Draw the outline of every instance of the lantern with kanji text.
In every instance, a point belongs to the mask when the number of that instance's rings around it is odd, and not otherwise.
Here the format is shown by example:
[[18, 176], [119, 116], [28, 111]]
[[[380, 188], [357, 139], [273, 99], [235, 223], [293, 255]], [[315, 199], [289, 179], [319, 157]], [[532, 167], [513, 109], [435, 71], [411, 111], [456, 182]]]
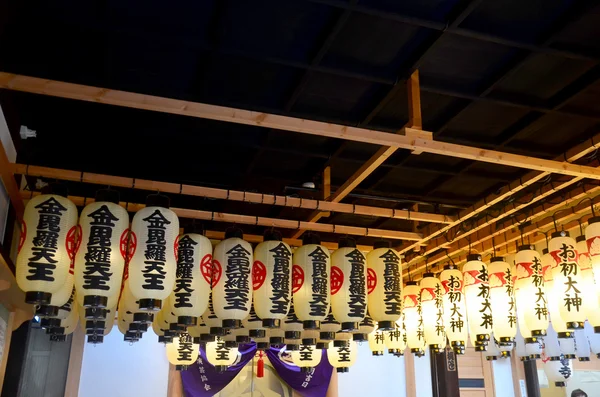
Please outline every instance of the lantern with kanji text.
[[400, 319], [402, 311], [402, 271], [400, 254], [396, 251], [390, 248], [390, 243], [385, 241], [377, 241], [374, 245], [374, 249], [367, 254], [367, 271], [368, 309], [369, 313], [373, 320], [377, 322], [380, 330], [393, 330], [395, 322]]
[[543, 267], [540, 255], [535, 251], [533, 246], [527, 245], [519, 247], [515, 259], [515, 266], [517, 279], [515, 283], [515, 296], [518, 316], [524, 319], [523, 325], [530, 331], [533, 336], [541, 336], [545, 335], [549, 324], [548, 313], [543, 276]]
[[439, 279], [435, 277], [433, 273], [425, 273], [420, 283], [420, 293], [424, 338], [428, 346], [435, 352], [439, 352], [446, 346], [446, 338], [443, 320], [443, 287]]
[[300, 368], [301, 372], [305, 373], [310, 372], [312, 368], [316, 367], [320, 363], [323, 354], [322, 350], [316, 349], [316, 345], [311, 345], [301, 344], [298, 350], [291, 352], [291, 356], [293, 364]]
[[373, 356], [382, 356], [386, 348], [385, 339], [385, 334], [390, 331], [374, 331], [368, 335], [368, 339], [369, 347], [371, 351]]
[[489, 286], [487, 265], [481, 261], [481, 256], [477, 254], [468, 254], [467, 261], [463, 267], [464, 292], [467, 309], [468, 327], [470, 332], [475, 334], [475, 340], [477, 344], [482, 347], [482, 351], [485, 351], [486, 342], [490, 339], [489, 335], [492, 330], [493, 323], [489, 295]]
[[232, 365], [235, 361], [237, 357], [238, 353], [238, 348], [228, 348], [225, 342], [222, 337], [217, 337], [214, 342], [208, 342], [206, 345], [206, 354], [208, 362], [214, 366], [217, 372], [223, 372], [227, 370], [228, 366]]
[[178, 371], [187, 370], [189, 366], [196, 362], [199, 354], [200, 345], [194, 342], [193, 337], [187, 333], [183, 333], [173, 339], [173, 343], [168, 344], [166, 348], [166, 352], [169, 363], [175, 366], [175, 370]]
[[513, 268], [501, 257], [493, 257], [488, 268], [489, 278], [490, 304], [491, 302], [493, 325], [493, 332], [500, 346], [505, 345], [512, 345], [517, 332], [516, 304], [515, 300], [513, 278]]
[[338, 373], [344, 373], [349, 372], [349, 368], [356, 362], [357, 356], [357, 346], [355, 341], [351, 341], [344, 346], [338, 346], [330, 345], [327, 351], [327, 355], [329, 363], [335, 368]]
[[468, 324], [466, 311], [465, 298], [463, 291], [463, 275], [459, 270], [450, 265], [446, 265], [440, 276], [440, 280], [444, 289], [443, 295], [444, 323], [446, 334], [456, 354], [464, 354], [468, 335]]

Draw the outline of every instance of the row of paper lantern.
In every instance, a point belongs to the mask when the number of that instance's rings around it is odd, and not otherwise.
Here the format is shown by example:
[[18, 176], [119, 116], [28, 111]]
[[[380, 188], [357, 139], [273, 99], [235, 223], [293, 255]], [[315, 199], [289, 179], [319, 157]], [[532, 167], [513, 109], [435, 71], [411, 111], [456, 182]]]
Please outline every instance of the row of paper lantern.
[[[77, 223], [77, 208], [66, 198], [56, 195], [39, 195], [27, 204], [17, 265], [17, 280], [30, 303], [42, 303], [57, 307], [72, 292], [67, 283], [73, 280], [80, 306], [94, 309], [115, 307], [122, 288], [129, 291], [134, 300], [133, 314], [156, 311], [170, 298], [173, 315], [183, 328], [194, 323], [207, 309], [212, 297], [216, 323], [213, 328], [237, 329], [249, 314], [253, 303], [264, 328], [276, 328], [287, 315], [291, 304], [304, 329], [319, 329], [330, 310], [344, 332], [355, 330], [368, 312], [382, 330], [391, 330], [402, 316], [409, 348], [418, 353], [428, 345], [439, 349], [448, 337], [459, 353], [469, 336], [478, 349], [485, 350], [492, 330], [502, 345], [514, 340], [518, 321], [526, 339], [544, 335], [551, 315], [558, 333], [581, 327], [586, 318], [595, 327], [600, 327], [600, 314], [594, 276], [598, 277], [600, 223], [597, 218], [592, 219], [584, 237], [574, 241], [565, 231], [553, 234], [547, 251], [541, 256], [529, 246], [520, 247], [513, 265], [494, 257], [488, 267], [478, 255], [470, 255], [462, 271], [448, 267], [437, 277], [427, 273], [419, 285], [411, 281], [402, 289], [400, 256], [386, 244], [377, 245], [366, 257], [346, 238], [331, 256], [315, 235], [307, 235], [303, 245], [292, 254], [291, 248], [273, 233], [253, 251], [239, 231], [232, 231], [213, 251], [209, 241], [199, 234], [185, 234], [178, 239], [179, 222], [176, 215], [168, 209], [168, 199], [159, 195], [150, 196], [147, 206], [134, 216], [130, 232], [128, 214], [110, 196], [110, 191], [99, 200], [85, 207]], [[125, 261], [129, 260], [128, 272], [123, 276]]]

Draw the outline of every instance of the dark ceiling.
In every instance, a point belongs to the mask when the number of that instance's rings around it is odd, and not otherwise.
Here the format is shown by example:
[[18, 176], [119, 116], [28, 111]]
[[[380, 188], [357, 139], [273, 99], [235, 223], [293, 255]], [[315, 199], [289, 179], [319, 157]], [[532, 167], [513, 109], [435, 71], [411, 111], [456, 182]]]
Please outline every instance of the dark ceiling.
[[[423, 128], [434, 132], [435, 139], [551, 159], [598, 132], [600, 112], [600, 5], [598, 1], [553, 0], [405, 1], [392, 0], [180, 1], [56, 1], [35, 3], [3, 0], [0, 14], [0, 71], [115, 89], [270, 112], [394, 132], [408, 121], [406, 78], [418, 67], [422, 93]], [[333, 189], [342, 184], [377, 150], [378, 146], [253, 127], [15, 92], [3, 92], [2, 105], [14, 111], [10, 119], [37, 131], [37, 138], [21, 142], [20, 162], [70, 169], [252, 191], [318, 197], [318, 192], [297, 189], [304, 181], [320, 182], [320, 173], [326, 164], [331, 165]], [[524, 170], [429, 154], [414, 155], [400, 149], [343, 201], [406, 209], [414, 201], [449, 205], [421, 206], [422, 211], [455, 213], [521, 176]], [[311, 212], [204, 200], [196, 206], [210, 209], [303, 220]], [[325, 221], [360, 226], [412, 230], [409, 222], [336, 214]], [[368, 196], [387, 197], [385, 202]]]

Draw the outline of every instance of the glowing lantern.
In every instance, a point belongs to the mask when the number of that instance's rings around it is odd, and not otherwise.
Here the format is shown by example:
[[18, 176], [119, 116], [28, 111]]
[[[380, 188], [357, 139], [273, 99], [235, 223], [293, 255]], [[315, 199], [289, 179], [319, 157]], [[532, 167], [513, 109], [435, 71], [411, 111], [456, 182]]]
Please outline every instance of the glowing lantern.
[[321, 321], [325, 320], [329, 312], [330, 304], [330, 272], [331, 268], [329, 252], [326, 247], [320, 245], [320, 238], [313, 234], [306, 233], [303, 239], [303, 245], [294, 252], [293, 259], [293, 283], [294, 287], [293, 292], [293, 304], [296, 315], [303, 323], [304, 329], [319, 329]]
[[374, 331], [368, 335], [368, 339], [369, 347], [371, 351], [373, 356], [382, 356], [386, 347], [385, 340], [385, 334], [391, 331]]
[[226, 232], [225, 239], [215, 247], [213, 257], [213, 286], [212, 295], [215, 313], [222, 322], [223, 328], [241, 328], [241, 321], [248, 316], [252, 305], [251, 274], [251, 268], [253, 260], [252, 248], [250, 244], [242, 239], [244, 235], [240, 229], [233, 228]]
[[[177, 334], [169, 329], [169, 324], [165, 322], [162, 316], [162, 311], [155, 314], [152, 324], [152, 329], [154, 333], [158, 336], [158, 342], [167, 344], [168, 343], [172, 343], [173, 338]], [[119, 324], [119, 329], [121, 332], [121, 324]], [[121, 318], [119, 314], [119, 322]]]
[[484, 354], [487, 361], [492, 361], [496, 360], [503, 355], [502, 354], [502, 353], [495, 339], [493, 333], [490, 337], [490, 340], [488, 344], [488, 348], [486, 352], [482, 354]]
[[551, 323], [547, 330], [547, 334], [544, 338], [544, 354], [547, 359], [557, 361], [555, 360], [560, 360], [561, 353], [560, 346], [557, 333], [553, 327]]
[[341, 326], [339, 322], [335, 319], [331, 310], [326, 319], [321, 322], [320, 329], [320, 339], [327, 341], [331, 341], [335, 339], [336, 333], [341, 330]]
[[581, 274], [577, 260], [576, 242], [569, 236], [568, 232], [562, 231], [552, 233], [552, 237], [549, 243], [549, 251], [556, 264], [552, 270], [554, 285], [553, 293], [563, 301], [558, 304], [561, 319], [566, 322], [567, 329], [579, 329], [583, 327], [586, 316], [584, 310], [585, 305], [583, 301], [584, 297], [581, 292], [583, 286], [581, 282]]
[[52, 295], [60, 290], [64, 283], [76, 250], [75, 242], [76, 235], [77, 209], [75, 205], [65, 197], [55, 194], [42, 194], [31, 199], [26, 206], [23, 218], [22, 230], [16, 264], [16, 279], [19, 286], [26, 294], [25, 301], [30, 304], [49, 304]]
[[253, 297], [256, 313], [262, 320], [264, 328], [276, 328], [280, 326], [281, 320], [285, 319], [290, 308], [290, 303], [292, 298], [291, 285], [292, 263], [291, 265], [292, 252], [290, 246], [282, 241], [281, 233], [271, 230], [264, 235], [264, 242], [258, 244], [254, 252], [254, 261], [252, 271]]
[[269, 335], [269, 341], [271, 345], [282, 345], [284, 344], [285, 336], [285, 331], [281, 329], [270, 329], [268, 333]]
[[468, 326], [465, 301], [465, 297], [463, 293], [463, 277], [461, 272], [450, 265], [446, 265], [440, 276], [440, 280], [444, 289], [443, 301], [444, 317], [444, 322], [446, 334], [456, 354], [464, 354], [468, 335]]
[[146, 202], [147, 206], [136, 213], [133, 219], [131, 229], [131, 238], [137, 242], [135, 250], [131, 257], [128, 268], [128, 280], [132, 294], [139, 302], [140, 310], [155, 311], [160, 310], [162, 303], [171, 293], [175, 284], [177, 264], [176, 257], [176, 245], [179, 232], [179, 221], [177, 215], [169, 209], [169, 197], [157, 194], [148, 196]]
[[[589, 219], [587, 227], [585, 231], [585, 235], [587, 247], [587, 251], [590, 259], [596, 286], [600, 286], [600, 217], [595, 217], [595, 216]], [[588, 319], [594, 327], [595, 332], [600, 333], [600, 319], [597, 318], [598, 310], [595, 316], [591, 317], [588, 314]], [[596, 300], [600, 299], [600, 289], [595, 289], [597, 297]]]
[[249, 315], [242, 321], [243, 327], [248, 330], [248, 335], [253, 338], [258, 337], [260, 338], [265, 336], [265, 331], [263, 328], [263, 320], [258, 317], [254, 309], [254, 304], [251, 308]]
[[515, 337], [515, 348], [517, 356], [521, 361], [527, 361], [529, 360], [529, 356], [526, 350], [526, 345], [523, 337], [520, 332], [517, 332], [517, 334]]
[[74, 292], [74, 277], [71, 269], [67, 274], [66, 278], [61, 288], [56, 292], [52, 294], [50, 301], [48, 305], [39, 305], [36, 309], [35, 314], [41, 317], [55, 317], [58, 313], [59, 308], [64, 305], [73, 297]]
[[301, 339], [301, 334], [303, 330], [303, 326], [302, 321], [299, 320], [295, 314], [294, 308], [292, 306], [286, 318], [283, 323], [282, 328], [285, 332], [284, 337], [285, 335], [286, 350], [291, 351], [298, 350], [300, 345]]
[[600, 326], [599, 293], [596, 288], [591, 258], [589, 254], [587, 244], [585, 240], [585, 236], [578, 236], [576, 239], [576, 248], [578, 255], [578, 259], [579, 269], [581, 273], [580, 284], [581, 282], [581, 293], [583, 297], [582, 304], [587, 320], [595, 327]]
[[389, 242], [379, 241], [374, 244], [374, 250], [367, 254], [367, 268], [368, 310], [373, 320], [377, 322], [380, 330], [393, 330], [395, 322], [400, 319], [402, 310], [402, 272], [399, 252], [390, 248]]
[[544, 292], [543, 267], [540, 255], [533, 248], [533, 246], [526, 245], [519, 247], [515, 258], [517, 279], [515, 285], [515, 292], [518, 316], [524, 318], [524, 326], [529, 329], [533, 336], [541, 336], [545, 335], [549, 324], [545, 293]]
[[407, 344], [413, 353], [421, 352], [425, 346], [422, 314], [421, 311], [420, 290], [416, 282], [412, 281], [408, 281], [403, 291], [403, 314], [404, 320], [403, 322], [406, 328]]
[[200, 318], [199, 316], [197, 325], [192, 327], [188, 327], [188, 332], [194, 339], [194, 343], [198, 343], [211, 342], [215, 340], [214, 336], [210, 336], [210, 329], [203, 320], [201, 316]]
[[375, 329], [376, 325], [368, 314], [365, 318], [359, 325], [359, 329], [353, 333], [353, 340], [357, 342], [368, 341], [368, 335], [372, 333]]
[[[76, 305], [72, 305], [70, 310], [64, 317], [60, 322], [60, 327], [52, 328], [50, 333], [51, 335], [49, 340], [57, 342], [62, 342], [66, 341], [66, 336], [74, 332], [79, 322], [78, 310]], [[60, 310], [61, 311], [65, 310], [63, 305]]]
[[322, 350], [318, 350], [314, 345], [309, 345], [301, 344], [298, 351], [292, 351], [291, 354], [292, 362], [301, 369], [301, 372], [310, 372], [312, 368], [316, 367], [320, 362], [323, 354]]
[[327, 355], [329, 363], [335, 368], [338, 373], [344, 373], [349, 372], [349, 368], [356, 362], [357, 356], [357, 349], [356, 342], [351, 341], [345, 346], [336, 347], [331, 345], [327, 350]]
[[320, 335], [319, 331], [315, 330], [305, 330], [307, 329], [303, 330], [301, 334], [302, 344], [307, 345], [316, 345]]
[[358, 329], [359, 323], [365, 318], [367, 311], [366, 264], [366, 257], [357, 249], [355, 240], [348, 238], [341, 238], [339, 244], [339, 248], [332, 253], [331, 258], [331, 306], [333, 314], [336, 320], [341, 323], [341, 329], [344, 331], [353, 331]]
[[571, 363], [569, 359], [562, 359], [557, 361], [548, 361], [543, 364], [543, 368], [546, 375], [550, 384], [552, 384], [556, 387], [566, 387], [566, 383], [570, 378], [572, 374], [572, 370]]
[[108, 297], [120, 293], [125, 262], [129, 221], [129, 216], [126, 210], [119, 205], [119, 193], [112, 190], [101, 190], [96, 195], [96, 201], [88, 205], [82, 210], [79, 222], [80, 238], [81, 243], [75, 258], [75, 285], [78, 294], [83, 296], [83, 307], [96, 307], [105, 308], [108, 304]]
[[[259, 350], [266, 350], [270, 348], [270, 345], [269, 338], [265, 333], [265, 336], [261, 337], [257, 337], [253, 338], [254, 342], [256, 343], [258, 351]], [[286, 345], [286, 350], [288, 350], [288, 348]]]
[[179, 237], [177, 252], [177, 265], [175, 286], [171, 295], [171, 300], [173, 303], [173, 312], [177, 319], [178, 324], [183, 325], [195, 325], [196, 319], [204, 313], [208, 306], [209, 296], [211, 289], [212, 249], [212, 245], [209, 239], [200, 234], [194, 233], [187, 233]]
[[434, 277], [434, 273], [425, 273], [420, 283], [420, 296], [424, 334], [424, 339], [430, 348], [439, 353], [446, 345], [446, 337], [444, 329], [443, 316], [443, 310], [442, 285], [438, 278]]
[[383, 332], [385, 340], [384, 341], [385, 345], [388, 349], [388, 353], [398, 356], [402, 356], [407, 346], [407, 337], [404, 319], [401, 324], [395, 324], [395, 329], [391, 331], [379, 331]]
[[167, 360], [173, 365], [177, 371], [187, 370], [189, 366], [193, 364], [198, 359], [200, 345], [194, 342], [192, 336], [186, 333], [184, 333], [173, 339], [173, 343], [170, 343], [166, 348]]
[[476, 254], [468, 254], [467, 261], [463, 268], [464, 292], [467, 309], [468, 326], [470, 331], [475, 334], [477, 344], [481, 346], [485, 349], [485, 342], [490, 340], [489, 334], [492, 330], [493, 323], [491, 309], [491, 304], [489, 298], [489, 286], [487, 265], [481, 261], [481, 256]]
[[228, 367], [234, 363], [237, 357], [238, 352], [237, 348], [228, 348], [225, 342], [221, 337], [217, 337], [216, 341], [212, 342], [208, 342], [206, 345], [206, 353], [208, 362], [214, 366], [217, 372], [224, 372]]
[[501, 257], [493, 257], [488, 268], [490, 299], [492, 311], [493, 325], [493, 332], [500, 345], [512, 345], [517, 332], [517, 325], [513, 278], [512, 267]]

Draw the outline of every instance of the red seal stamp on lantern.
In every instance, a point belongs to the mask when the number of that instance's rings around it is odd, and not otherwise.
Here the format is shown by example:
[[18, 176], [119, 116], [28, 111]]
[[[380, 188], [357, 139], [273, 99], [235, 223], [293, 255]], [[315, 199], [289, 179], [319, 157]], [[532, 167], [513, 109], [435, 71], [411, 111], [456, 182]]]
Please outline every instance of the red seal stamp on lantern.
[[344, 279], [344, 275], [342, 271], [339, 267], [335, 266], [331, 266], [331, 295], [335, 295], [341, 288], [343, 284]]
[[258, 290], [263, 284], [266, 278], [266, 269], [265, 265], [261, 262], [260, 261], [256, 261], [253, 263], [252, 274], [253, 290]]
[[303, 269], [299, 266], [297, 265], [293, 265], [292, 270], [292, 293], [295, 293], [300, 290], [304, 283], [304, 273]]
[[375, 289], [377, 285], [377, 277], [376, 273], [372, 268], [368, 268], [367, 271], [367, 284], [368, 294], [371, 294]]

